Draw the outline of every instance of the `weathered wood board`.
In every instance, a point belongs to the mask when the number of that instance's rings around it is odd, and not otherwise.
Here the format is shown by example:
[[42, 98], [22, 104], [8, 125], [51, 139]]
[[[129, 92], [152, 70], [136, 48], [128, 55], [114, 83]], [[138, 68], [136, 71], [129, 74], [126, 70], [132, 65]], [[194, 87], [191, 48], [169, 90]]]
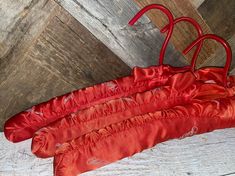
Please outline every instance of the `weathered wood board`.
[[[191, 137], [180, 140], [174, 140], [165, 142], [143, 152], [127, 158], [93, 171], [82, 174], [80, 176], [124, 176], [122, 175], [131, 176], [176, 176], [180, 175], [185, 176], [235, 176], [235, 154], [234, 150], [235, 142], [235, 129], [228, 129], [226, 130], [221, 130], [206, 134]], [[38, 159], [30, 152], [30, 140], [21, 143], [13, 144], [7, 141], [0, 132], [0, 176], [36, 176], [34, 175], [43, 176], [52, 176], [53, 174], [52, 159]]]
[[200, 5], [206, 0], [190, 0], [190, 1], [192, 4], [196, 9], [200, 7]]
[[220, 1], [216, 0], [205, 0], [198, 9], [199, 12], [214, 33], [226, 39], [227, 40], [231, 38], [235, 33], [235, 1], [233, 0], [224, 0]]
[[[222, 1], [210, 0], [206, 0], [198, 7], [198, 11], [214, 33], [222, 37], [227, 40], [231, 47], [233, 54], [233, 58], [232, 63], [230, 69], [232, 74], [234, 74], [235, 62], [235, 53], [234, 55], [235, 49], [235, 17], [235, 1], [226, 0]], [[223, 47], [220, 45], [215, 52], [202, 63], [199, 67], [204, 66], [224, 66], [226, 57], [226, 54]]]
[[[127, 64], [131, 67], [136, 66], [146, 66], [156, 64], [159, 56], [159, 52], [164, 39], [164, 37], [154, 25], [150, 21], [145, 15], [142, 17], [134, 28], [129, 26], [128, 27], [128, 22], [139, 10], [136, 4], [132, 1], [100, 0], [93, 1], [75, 0], [55, 0], [89, 30], [93, 34], [116, 54]], [[178, 66], [186, 63], [180, 54], [170, 44], [167, 51], [165, 59], [167, 61], [164, 63], [170, 63]]]
[[39, 0], [41, 1], [33, 0], [6, 0], [8, 1], [0, 0], [0, 17], [1, 15], [0, 22], [0, 66], [2, 66], [6, 61], [9, 66], [9, 60], [17, 60], [25, 53], [32, 42], [42, 31], [47, 24], [51, 17], [56, 14], [55, 9], [59, 6], [53, 1], [49, 0]]
[[[226, 54], [225, 49], [221, 46], [223, 45], [221, 45], [210, 58], [209, 58], [201, 65], [198, 67], [209, 66], [219, 66], [223, 67], [225, 65], [226, 59]], [[230, 44], [232, 51], [232, 56], [233, 58], [231, 64], [230, 71], [234, 70], [235, 66], [235, 35], [233, 35], [228, 41], [229, 45]]]

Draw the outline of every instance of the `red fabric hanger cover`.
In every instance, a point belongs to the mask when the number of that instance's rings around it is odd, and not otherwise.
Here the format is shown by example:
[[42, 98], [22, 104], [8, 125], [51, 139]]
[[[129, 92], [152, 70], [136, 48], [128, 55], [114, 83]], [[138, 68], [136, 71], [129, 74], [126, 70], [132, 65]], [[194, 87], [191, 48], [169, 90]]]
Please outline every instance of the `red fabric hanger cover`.
[[[216, 129], [228, 128], [235, 127], [235, 100], [234, 95], [235, 93], [234, 76], [227, 77], [228, 70], [230, 65], [232, 56], [230, 47], [226, 41], [219, 37], [211, 34], [207, 34], [200, 37], [189, 46], [184, 52], [186, 53], [201, 41], [210, 38], [220, 42], [225, 48], [227, 55], [227, 61], [224, 69], [212, 68], [199, 69], [196, 72], [189, 72], [179, 73], [171, 77], [171, 79], [178, 76], [178, 75], [187, 77], [184, 79], [180, 78], [172, 81], [174, 85], [180, 84], [179, 89], [185, 85], [191, 84], [190, 77], [192, 76], [202, 79], [204, 83], [203, 92], [189, 103], [183, 105], [144, 114], [132, 117], [117, 123], [111, 124], [103, 128], [97, 129], [85, 134], [74, 139], [61, 145], [57, 149], [54, 161], [54, 170], [55, 176], [75, 175], [104, 166], [115, 161], [132, 155], [145, 149], [152, 147], [158, 143], [171, 139], [181, 138], [212, 131]], [[213, 94], [213, 90], [211, 86], [219, 86], [215, 81], [221, 81], [220, 84], [223, 88]], [[215, 78], [204, 80], [202, 78]], [[206, 99], [202, 98], [206, 95]], [[191, 73], [191, 76], [187, 75]]]
[[[198, 75], [197, 79], [194, 74], [190, 72], [187, 72], [176, 74], [169, 79], [165, 86], [141, 93], [138, 93], [130, 96], [108, 101], [102, 104], [99, 104], [77, 112], [50, 124], [36, 132], [32, 141], [32, 151], [36, 156], [44, 158], [54, 156], [57, 150], [60, 150], [60, 145], [75, 138], [79, 137], [93, 130], [99, 129], [111, 124], [125, 120], [134, 116], [141, 115], [159, 110], [173, 107], [177, 105], [182, 105], [190, 103], [193, 99], [208, 100], [233, 96], [233, 89], [224, 87], [217, 84], [208, 83], [204, 83], [209, 79], [203, 80], [204, 77], [208, 77], [209, 73], [213, 73], [212, 71], [208, 72], [206, 76], [202, 72], [196, 73]], [[216, 79], [212, 81], [216, 83]]]
[[[193, 99], [190, 103], [173, 107], [168, 109], [164, 109], [159, 111], [151, 112], [124, 120], [118, 123], [111, 124], [105, 127], [90, 132], [63, 144], [58, 148], [57, 153], [54, 158], [54, 172], [55, 176], [65, 176], [67, 175], [74, 176], [81, 173], [98, 168], [123, 158], [127, 157], [144, 150], [150, 148], [159, 143], [172, 139], [182, 138], [198, 134], [209, 132], [217, 129], [221, 129], [235, 127], [235, 83], [234, 85], [235, 76], [226, 77], [226, 80], [224, 75], [222, 78], [222, 82], [224, 86], [222, 93], [227, 89], [229, 93], [223, 97], [217, 97], [217, 93], [210, 96], [207, 100], [203, 99]], [[185, 50], [185, 53], [199, 42], [209, 38], [219, 41], [225, 48], [227, 55], [227, 60], [231, 59], [231, 50], [226, 41], [217, 36], [211, 34], [207, 34], [200, 37]], [[179, 79], [182, 85], [188, 83], [188, 79]], [[194, 75], [198, 76], [202, 73], [205, 73], [205, 70], [200, 71]], [[205, 92], [202, 95], [206, 92], [210, 92], [212, 88], [205, 88]], [[212, 84], [216, 84], [214, 80], [207, 80]], [[207, 68], [207, 72], [210, 69], [217, 69], [215, 68]], [[218, 78], [214, 73], [212, 77]], [[222, 71], [226, 73], [226, 68]], [[185, 73], [180, 74], [184, 75]]]
[[[188, 84], [174, 86], [170, 84], [169, 78], [172, 81], [178, 79], [178, 77], [171, 79], [171, 76], [180, 72], [189, 71], [189, 67], [184, 67], [183, 69], [171, 67], [167, 65], [161, 66], [154, 66], [142, 69], [135, 69], [134, 74], [139, 81], [145, 81], [147, 76], [150, 80], [154, 79], [158, 80], [162, 78], [157, 76], [160, 72], [167, 73], [170, 68], [172, 75], [166, 75], [166, 81], [161, 85], [168, 86], [159, 92], [156, 89], [156, 85], [152, 91], [149, 86], [146, 90], [150, 89], [151, 90], [143, 93], [126, 95], [125, 97], [119, 99], [107, 101], [90, 107], [68, 115], [39, 130], [33, 138], [32, 147], [32, 152], [38, 156], [43, 158], [46, 157], [54, 156], [57, 148], [62, 143], [73, 139], [92, 130], [100, 128], [110, 124], [118, 122], [131, 117], [149, 112], [167, 108], [186, 103], [201, 93], [199, 87], [204, 84], [198, 82], [192, 83], [196, 78], [192, 76], [191, 83], [185, 74], [181, 79], [188, 79]], [[194, 20], [188, 17], [181, 17], [172, 21], [172, 14], [163, 6], [154, 4], [154, 5], [147, 6], [141, 10], [130, 20], [129, 24], [132, 25], [147, 11], [154, 8], [159, 9], [166, 13], [169, 19], [170, 24], [164, 27], [161, 32], [169, 31], [160, 54], [159, 65], [163, 65], [163, 59], [167, 44], [173, 31], [173, 25], [181, 21], [187, 21], [194, 25], [198, 32], [198, 36], [202, 36], [202, 31], [200, 25]], [[202, 42], [201, 42], [194, 53], [191, 65], [191, 70], [194, 70], [194, 67], [196, 59], [202, 46]], [[218, 91], [221, 88], [213, 86], [210, 88], [215, 90], [213, 93]], [[159, 71], [159, 68], [164, 68], [165, 70]], [[174, 81], [179, 83], [181, 81]], [[191, 87], [188, 86], [192, 84]]]
[[[193, 20], [187, 17], [173, 21], [173, 17], [168, 9], [161, 5], [151, 5], [144, 8], [130, 21], [130, 25], [132, 25], [147, 11], [154, 8], [159, 9], [167, 15], [170, 25], [163, 28], [163, 32], [168, 31], [167, 35], [160, 53], [159, 66], [155, 66], [144, 68], [135, 67], [130, 76], [125, 77], [99, 84], [79, 90], [74, 91], [61, 96], [56, 97], [46, 102], [36, 105], [29, 109], [13, 116], [5, 124], [4, 129], [4, 133], [7, 139], [13, 142], [19, 142], [31, 138], [36, 131], [45, 126], [53, 122], [70, 114], [97, 104], [103, 103], [116, 98], [125, 97], [139, 92], [143, 92], [164, 85], [171, 76], [177, 73], [186, 71], [194, 67], [184, 67], [178, 68], [167, 65], [163, 65], [163, 61], [166, 48], [173, 31], [173, 24], [182, 21], [187, 21], [191, 23], [196, 27], [199, 36], [203, 33], [199, 25]], [[200, 51], [201, 46], [199, 45], [194, 54], [192, 61], [192, 65], [195, 64], [195, 60], [199, 51]]]

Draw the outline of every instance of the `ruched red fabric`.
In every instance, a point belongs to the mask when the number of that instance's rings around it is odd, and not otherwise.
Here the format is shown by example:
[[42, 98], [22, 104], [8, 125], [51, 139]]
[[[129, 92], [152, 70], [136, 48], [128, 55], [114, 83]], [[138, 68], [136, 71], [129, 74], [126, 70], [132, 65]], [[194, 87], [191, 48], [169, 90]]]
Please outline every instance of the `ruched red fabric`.
[[[204, 70], [203, 69], [196, 72], [195, 75], [191, 72], [178, 73], [169, 78], [165, 85], [166, 86], [159, 87], [152, 90], [113, 100], [79, 111], [48, 125], [37, 132], [35, 134], [32, 141], [32, 152], [39, 157], [44, 158], [54, 156], [62, 143], [66, 142], [85, 134], [93, 130], [101, 128], [111, 124], [116, 123], [134, 116], [140, 115], [151, 112], [176, 106], [190, 103], [194, 99], [208, 100], [217, 98], [228, 97], [232, 95], [234, 90], [230, 88], [225, 88], [222, 86], [214, 83], [221, 83], [220, 68], [211, 68], [208, 73], [208, 69]], [[214, 82], [205, 83], [205, 79], [207, 82], [209, 77]]]
[[79, 90], [74, 91], [70, 93], [54, 98], [48, 101], [34, 106], [30, 109], [23, 112], [17, 114], [10, 118], [5, 124], [4, 129], [4, 133], [7, 139], [13, 142], [19, 142], [27, 139], [32, 137], [35, 132], [41, 128], [65, 116], [88, 107], [108, 101], [117, 98], [128, 96], [138, 92], [142, 92], [148, 90], [164, 85], [168, 79], [170, 77], [176, 73], [183, 72], [190, 69], [186, 67], [179, 68], [166, 65], [160, 66], [154, 66], [146, 68], [135, 67], [132, 71], [132, 75], [125, 77], [99, 84]]
[[168, 109], [133, 117], [118, 123], [107, 126], [84, 135], [69, 142], [62, 144], [58, 153], [54, 158], [54, 172], [55, 176], [75, 176], [81, 173], [98, 168], [113, 162], [132, 155], [154, 146], [159, 143], [167, 140], [179, 138], [179, 139], [198, 134], [209, 132], [218, 129], [235, 127], [235, 98], [234, 96], [230, 98], [217, 99], [209, 101], [194, 100], [189, 104], [182, 106], [178, 106]]

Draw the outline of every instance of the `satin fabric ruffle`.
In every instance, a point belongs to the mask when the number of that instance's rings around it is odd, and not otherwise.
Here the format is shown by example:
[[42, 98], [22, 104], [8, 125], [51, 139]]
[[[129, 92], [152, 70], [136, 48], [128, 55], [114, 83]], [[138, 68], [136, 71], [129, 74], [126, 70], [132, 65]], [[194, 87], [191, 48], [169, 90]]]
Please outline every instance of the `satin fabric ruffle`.
[[145, 149], [150, 148], [161, 142], [177, 138], [179, 139], [198, 134], [209, 132], [218, 129], [235, 127], [235, 97], [228, 98], [218, 99], [209, 101], [193, 100], [190, 105], [178, 106], [168, 109], [133, 117], [118, 123], [109, 125], [105, 127], [91, 132], [64, 144], [59, 148], [62, 150], [57, 152], [60, 153], [54, 157], [54, 172], [55, 176], [75, 176], [86, 171], [93, 170], [113, 162], [140, 152]]
[[[198, 79], [192, 72], [177, 73], [169, 79], [165, 86], [141, 93], [138, 93], [131, 96], [113, 100], [79, 111], [57, 121], [41, 129], [37, 132], [35, 134], [32, 141], [32, 152], [39, 157], [44, 158], [54, 156], [60, 148], [60, 145], [66, 142], [92, 131], [106, 126], [111, 124], [116, 123], [134, 116], [140, 115], [155, 111], [189, 103], [194, 99], [208, 100], [213, 99], [232, 96], [235, 93], [229, 88], [225, 88], [215, 83], [217, 80], [212, 83], [204, 83], [204, 74], [201, 72], [197, 73]], [[213, 77], [213, 72], [209, 72], [212, 76], [210, 74], [205, 77]]]
[[137, 92], [141, 92], [155, 88], [164, 85], [168, 78], [176, 73], [183, 72], [190, 69], [187, 67], [178, 68], [165, 65], [161, 66], [154, 66], [146, 68], [142, 68], [136, 67], [132, 70], [132, 74], [129, 76], [121, 78], [89, 87], [79, 90], [74, 91], [70, 93], [60, 96], [54, 98], [46, 102], [36, 105], [29, 109], [23, 112], [17, 114], [10, 118], [5, 124], [4, 129], [4, 133], [7, 139], [13, 142], [19, 142], [27, 139], [32, 137], [35, 132], [41, 128], [65, 116], [75, 112], [79, 110], [117, 98], [128, 96]]

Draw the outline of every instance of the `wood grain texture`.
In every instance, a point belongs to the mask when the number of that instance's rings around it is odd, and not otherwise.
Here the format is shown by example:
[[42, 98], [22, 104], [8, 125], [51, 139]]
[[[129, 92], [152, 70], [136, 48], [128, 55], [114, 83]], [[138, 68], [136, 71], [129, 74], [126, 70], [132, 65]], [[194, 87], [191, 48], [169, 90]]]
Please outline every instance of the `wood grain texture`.
[[[16, 22], [10, 20], [18, 19], [19, 17], [17, 15], [13, 18], [5, 21], [1, 21], [1, 26], [5, 26], [9, 23], [10, 24], [14, 24], [16, 29], [14, 30], [8, 30], [10, 31], [7, 35], [6, 40], [1, 41], [0, 44], [1, 46], [5, 46], [6, 50], [3, 51], [0, 60], [0, 83], [4, 82], [7, 76], [13, 73], [17, 70], [17, 66], [23, 61], [25, 55], [29, 49], [32, 44], [40, 34], [47, 24], [51, 17], [55, 15], [57, 5], [54, 1], [42, 0], [40, 1], [31, 1], [31, 7], [25, 6], [24, 8], [28, 13], [23, 19]], [[0, 13], [6, 15], [12, 12], [11, 6], [15, 7], [15, 9], [20, 6], [18, 1], [4, 1], [5, 4], [9, 4], [6, 9], [1, 3]], [[7, 33], [1, 32], [0, 33], [1, 36], [3, 36]], [[11, 38], [17, 38], [17, 40], [11, 40]], [[10, 47], [6, 47], [9, 45], [6, 43], [10, 43]], [[27, 9], [30, 9], [29, 13]], [[24, 10], [22, 13], [25, 14]], [[23, 26], [19, 29], [17, 28]]]
[[[167, 7], [173, 14], [175, 18], [179, 17], [184, 16], [192, 17], [194, 19], [200, 24], [202, 28], [204, 33], [212, 33], [211, 29], [209, 27], [202, 18], [195, 7], [187, 0], [179, 0], [181, 1], [175, 0], [170, 1], [162, 0], [135, 0], [136, 3], [142, 8], [147, 5], [156, 3], [157, 4], [161, 4]], [[172, 42], [176, 48], [180, 51], [181, 51], [193, 41], [197, 37], [196, 32], [193, 26], [187, 23], [180, 23], [175, 26], [174, 31], [172, 38]], [[204, 44], [203, 48], [198, 58], [197, 62], [199, 65], [205, 61], [210, 55], [214, 53], [214, 52], [218, 46], [214, 41], [206, 41]], [[164, 27], [168, 23], [167, 19], [164, 14], [156, 10], [155, 10], [148, 13], [149, 18], [152, 20], [154, 24], [160, 28]], [[186, 56], [187, 61], [188, 60], [192, 60], [191, 59], [193, 52], [192, 52]]]
[[[24, 32], [22, 23], [21, 22], [30, 10], [25, 10], [32, 8], [33, 5], [31, 4], [32, 2], [31, 0], [21, 1], [15, 2], [17, 3], [13, 3], [12, 4], [13, 0], [10, 0], [10, 2], [4, 1], [0, 1], [0, 17], [1, 15], [0, 22], [0, 44], [0, 58], [1, 58], [15, 45], [11, 46], [12, 43], [16, 43], [22, 35], [23, 31]], [[7, 12], [7, 9], [9, 9], [9, 12]], [[21, 27], [22, 31], [19, 31]], [[16, 34], [14, 36], [13, 32], [14, 33]], [[21, 25], [18, 24], [20, 23]]]
[[[225, 50], [222, 46], [222, 45], [219, 47], [218, 47], [217, 51], [209, 58], [202, 64], [198, 67], [213, 66], [219, 66], [223, 67], [225, 65], [226, 59], [226, 54]], [[230, 68], [231, 74], [234, 74], [235, 75], [234, 69], [235, 67], [235, 35], [233, 35], [228, 41], [229, 45], [230, 44], [232, 52], [232, 58], [233, 56]]]
[[[0, 64], [3, 64], [3, 61], [9, 62], [8, 57], [12, 57], [12, 53], [14, 50], [14, 55], [18, 55], [25, 52], [26, 48], [30, 47], [31, 42], [35, 37], [35, 36], [39, 35], [44, 28], [50, 18], [50, 15], [54, 15], [55, 11], [56, 3], [50, 0], [39, 0], [41, 1], [33, 0], [10, 0], [6, 1], [0, 1], [0, 17], [1, 15], [0, 22]], [[20, 46], [20, 49], [17, 53], [17, 47]]]
[[1, 130], [6, 119], [13, 115], [34, 105], [47, 100], [51, 98], [71, 91], [77, 89], [126, 75], [130, 74], [130, 68], [114, 54], [102, 43], [97, 39], [85, 28], [63, 9], [56, 4], [55, 9], [56, 13], [54, 13], [50, 20], [44, 28], [40, 35], [33, 39], [26, 53], [22, 53], [22, 57], [11, 58], [15, 56], [15, 51], [12, 52], [13, 56], [8, 58], [8, 64], [1, 66], [0, 98], [0, 130]]
[[[34, 90], [32, 84], [33, 84], [35, 89], [40, 89], [38, 85], [47, 85], [53, 88], [51, 83], [46, 83], [38, 78], [44, 78], [48, 76], [48, 80], [52, 79], [53, 75], [49, 75], [37, 66], [32, 63], [27, 63], [25, 56], [37, 37], [42, 31], [52, 16], [56, 13], [55, 11], [58, 6], [54, 1], [40, 0], [42, 1], [24, 1], [24, 3], [20, 1], [1, 1], [0, 12], [7, 20], [1, 20], [1, 28], [8, 26], [8, 31], [4, 32], [1, 31], [1, 40], [0, 44], [3, 48], [0, 59], [0, 131], [6, 119], [17, 112], [21, 111], [30, 106], [34, 100], [29, 105], [28, 93]], [[11, 18], [6, 17], [12, 15]], [[35, 73], [31, 73], [34, 69]], [[30, 77], [30, 75], [34, 76], [36, 77]], [[43, 94], [42, 97], [46, 98]], [[20, 10], [19, 14], [17, 10]], [[38, 97], [40, 95], [34, 95]], [[27, 90], [27, 85], [29, 86]]]
[[[122, 175], [131, 176], [179, 176], [224, 176], [228, 175], [235, 176], [235, 153], [234, 149], [235, 141], [235, 129], [227, 129], [225, 130], [220, 130], [206, 134], [191, 137], [180, 140], [173, 140], [159, 144], [153, 148], [146, 150], [131, 157], [129, 157], [99, 169], [82, 174], [80, 176], [124, 176]], [[30, 140], [21, 143], [13, 144], [7, 141], [4, 137], [2, 133], [0, 133], [0, 154], [1, 158], [0, 163], [0, 176], [23, 176], [21, 175], [32, 176], [36, 175], [41, 176], [52, 176], [53, 174], [52, 159], [38, 159], [30, 152]]]
[[214, 33], [226, 39], [227, 40], [231, 38], [234, 35], [235, 31], [235, 1], [233, 0], [209, 0], [205, 0], [205, 1], [198, 9], [198, 10], [209, 26]]
[[199, 7], [200, 7], [200, 5], [206, 0], [190, 0], [190, 1], [196, 9]]
[[[80, 0], [55, 0], [64, 8], [75, 18], [89, 30], [93, 34], [118, 56], [128, 65], [131, 67], [138, 66], [147, 66], [155, 64], [158, 59], [160, 49], [164, 39], [164, 37], [154, 25], [150, 21], [146, 16], [142, 17], [137, 25], [133, 28], [127, 25], [129, 20], [137, 13], [139, 9], [135, 3], [131, 0], [126, 1], [106, 0], [92, 0], [88, 1]], [[165, 57], [166, 63], [170, 63], [176, 65], [182, 65], [186, 63], [172, 45], [170, 44]]]
[[127, 75], [130, 73], [130, 68], [124, 63], [115, 55], [102, 43], [97, 39], [85, 28], [79, 23], [69, 15], [63, 11], [53, 18], [40, 36], [29, 54], [30, 57], [40, 65], [57, 75], [66, 82], [75, 87], [80, 88], [103, 82], [109, 80], [119, 77]]

